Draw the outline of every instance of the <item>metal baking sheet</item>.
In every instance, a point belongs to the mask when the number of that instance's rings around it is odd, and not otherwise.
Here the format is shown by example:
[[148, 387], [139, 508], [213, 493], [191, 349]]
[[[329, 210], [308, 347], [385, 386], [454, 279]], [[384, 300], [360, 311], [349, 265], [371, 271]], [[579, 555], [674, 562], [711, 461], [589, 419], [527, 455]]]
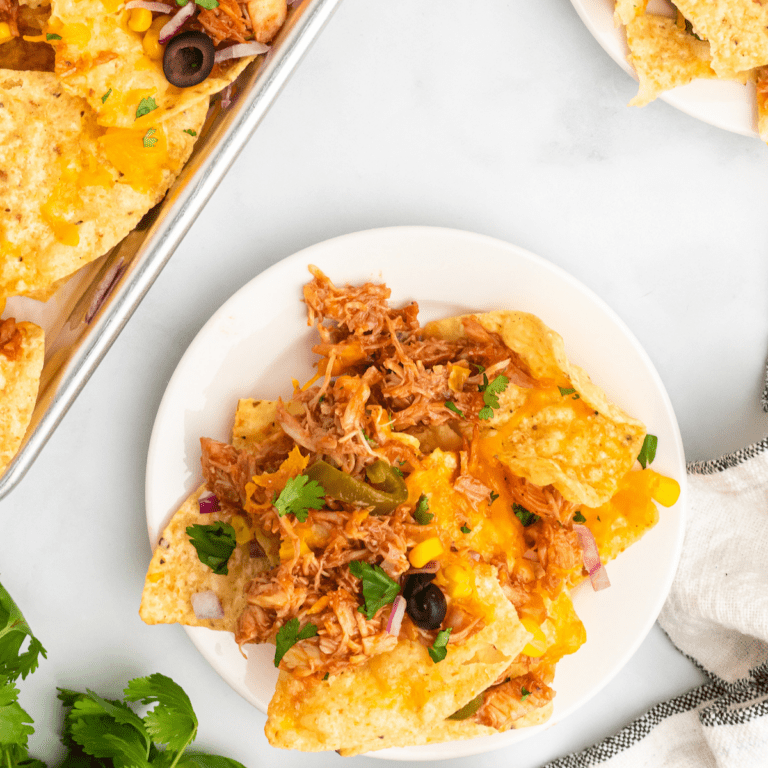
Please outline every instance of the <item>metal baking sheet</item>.
[[19, 483], [180, 242], [268, 110], [310, 46], [342, 0], [304, 0], [291, 6], [287, 20], [266, 56], [250, 65], [236, 82], [233, 101], [227, 109], [221, 109], [218, 96], [213, 102], [209, 117], [188, 163], [161, 203], [148, 212], [134, 231], [108, 253], [73, 276], [45, 303], [22, 297], [9, 298], [3, 315], [33, 322], [45, 328], [46, 352], [36, 406], [21, 448], [0, 479], [0, 500]]

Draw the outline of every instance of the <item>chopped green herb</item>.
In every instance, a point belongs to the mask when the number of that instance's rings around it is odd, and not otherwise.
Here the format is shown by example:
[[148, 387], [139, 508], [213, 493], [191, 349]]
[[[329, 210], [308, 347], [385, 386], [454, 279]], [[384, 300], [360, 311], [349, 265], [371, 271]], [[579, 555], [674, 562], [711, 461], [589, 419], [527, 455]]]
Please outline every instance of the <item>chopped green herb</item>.
[[577, 391], [573, 388], [568, 388], [560, 387], [558, 386], [559, 391], [561, 395], [561, 396], [565, 396], [570, 395], [575, 393]]
[[361, 561], [353, 561], [348, 565], [352, 574], [361, 580], [364, 601], [364, 605], [359, 607], [358, 611], [364, 614], [368, 620], [371, 620], [378, 610], [385, 605], [392, 603], [400, 591], [400, 585], [388, 576], [380, 566]]
[[451, 401], [446, 401], [444, 404], [446, 408], [457, 414], [462, 418], [465, 418], [463, 412]]
[[112, 92], [112, 91], [111, 87], [101, 98], [102, 103], [105, 103], [107, 99], [108, 99]]
[[142, 98], [136, 111], [136, 119], [144, 116], [157, 109], [158, 105], [153, 97], [146, 98]]
[[485, 384], [481, 385], [480, 390], [483, 394], [483, 399], [485, 406], [478, 412], [478, 418], [482, 420], [489, 420], [493, 415], [493, 410], [499, 408], [498, 394], [506, 390], [510, 380], [505, 375], [499, 375], [489, 382], [486, 375], [483, 374]]
[[525, 686], [522, 686], [521, 691], [521, 702], [526, 700], [525, 699], [530, 695], [530, 693], [526, 688]]
[[219, 6], [218, 0], [195, 0], [196, 4], [204, 9], [209, 10], [213, 10]]
[[520, 504], [514, 503], [513, 506], [513, 511], [524, 527], [527, 527], [538, 521], [540, 518], [537, 514], [532, 513]]
[[581, 512], [582, 511], [577, 511], [573, 518], [573, 522], [580, 524], [586, 522], [586, 518], [584, 516]]
[[644, 469], [654, 461], [657, 449], [658, 439], [656, 435], [646, 434], [642, 447], [637, 459], [643, 468]]
[[475, 363], [474, 365], [475, 365], [478, 370], [479, 373], [484, 373], [486, 369], [485, 368], [483, 365]]
[[197, 136], [197, 132], [195, 130], [191, 129], [184, 129], [184, 131], [183, 132], [193, 137]]
[[601, 520], [600, 516], [597, 516], [597, 520], [600, 521], [601, 521]]
[[55, 41], [63, 39], [60, 35], [52, 33], [47, 33], [46, 36], [46, 41]]
[[415, 509], [413, 513], [413, 517], [419, 525], [426, 525], [431, 522], [434, 517], [434, 514], [429, 512], [429, 501], [427, 495], [422, 494], [419, 498]]
[[287, 651], [295, 644], [300, 641], [317, 635], [317, 627], [312, 622], [307, 623], [303, 628], [299, 629], [299, 622], [298, 618], [294, 617], [284, 624], [278, 631], [276, 637], [276, 648], [274, 660], [275, 667], [278, 667], [280, 662]]
[[447, 646], [452, 629], [452, 627], [439, 631], [432, 646], [428, 648], [428, 652], [434, 663], [437, 663], [445, 659], [447, 652]]
[[327, 671], [323, 678], [323, 681], [325, 681], [329, 679], [329, 674]]
[[227, 561], [236, 547], [236, 532], [232, 525], [222, 521], [208, 525], [195, 524], [185, 528], [192, 544], [196, 550], [200, 561], [212, 569], [214, 573], [221, 575], [228, 575]]
[[306, 522], [308, 510], [312, 509], [321, 510], [324, 506], [325, 489], [317, 482], [304, 475], [289, 479], [282, 490], [273, 503], [280, 517], [293, 513], [299, 522]]
[[492, 491], [490, 495], [489, 506], [493, 504], [499, 497], [499, 494]]
[[462, 533], [467, 534], [471, 532], [471, 529], [465, 525], [462, 525], [460, 529]]
[[363, 432], [363, 434], [366, 440], [369, 444], [374, 446], [378, 446], [378, 442], [373, 438], [368, 435], [367, 433]]
[[151, 148], [155, 146], [159, 138], [153, 136], [156, 132], [156, 128], [149, 128], [143, 138], [143, 146], [146, 148]]
[[397, 475], [402, 478], [404, 476], [403, 472], [399, 468], [392, 465], [391, 470]]

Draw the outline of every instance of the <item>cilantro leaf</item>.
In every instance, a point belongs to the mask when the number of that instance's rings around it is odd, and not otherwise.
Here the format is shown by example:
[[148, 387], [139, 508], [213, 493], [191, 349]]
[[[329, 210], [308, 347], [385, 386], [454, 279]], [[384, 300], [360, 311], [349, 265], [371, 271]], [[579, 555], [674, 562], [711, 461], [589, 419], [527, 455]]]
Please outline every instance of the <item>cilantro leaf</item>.
[[105, 103], [107, 99], [108, 99], [112, 92], [112, 88], [110, 88], [101, 98], [102, 103]]
[[232, 525], [222, 521], [208, 525], [194, 524], [186, 528], [186, 532], [197, 552], [200, 561], [211, 568], [218, 575], [228, 575], [227, 561], [236, 547], [236, 532]]
[[540, 518], [537, 514], [532, 513], [520, 504], [515, 503], [513, 506], [513, 511], [524, 527], [527, 527], [538, 521]]
[[184, 129], [184, 131], [183, 132], [193, 137], [197, 137], [197, 133], [195, 130], [191, 129]]
[[576, 393], [576, 390], [573, 388], [566, 388], [558, 386], [558, 389], [561, 395], [561, 396], [565, 396], [570, 395]]
[[444, 403], [445, 407], [458, 415], [462, 418], [464, 418], [464, 414], [461, 409], [460, 409], [451, 401], [449, 400]]
[[495, 500], [499, 499], [499, 494], [492, 491], [490, 495], [490, 498], [488, 504], [489, 506], [493, 504]]
[[415, 509], [413, 513], [413, 517], [419, 525], [426, 525], [430, 523], [434, 517], [434, 514], [429, 512], [429, 501], [426, 495], [422, 494], [419, 498]]
[[152, 675], [131, 680], [124, 691], [125, 700], [134, 702], [138, 701], [145, 705], [156, 704], [155, 708], [144, 716], [144, 721], [147, 731], [154, 742], [167, 745], [168, 749], [178, 752], [182, 751], [196, 738], [198, 722], [190, 701], [183, 689], [171, 679], [158, 673]]
[[[16, 680], [20, 675], [23, 680], [38, 667], [40, 656], [47, 658], [46, 651], [40, 642], [33, 634], [22, 613], [9, 594], [0, 583], [0, 683], [5, 676], [10, 681]], [[25, 651], [21, 652], [22, 645], [28, 637], [29, 643]]]
[[508, 377], [501, 375], [495, 377], [492, 381], [488, 382], [487, 376], [483, 374], [485, 383], [479, 388], [483, 395], [483, 399], [485, 406], [478, 412], [478, 418], [482, 420], [487, 420], [491, 418], [493, 414], [493, 410], [501, 407], [497, 395], [506, 390], [509, 383]]
[[284, 624], [278, 631], [276, 637], [276, 650], [274, 660], [275, 667], [278, 667], [281, 660], [287, 651], [295, 644], [300, 641], [317, 635], [317, 627], [313, 623], [309, 622], [299, 631], [299, 619], [295, 617]]
[[527, 690], [525, 686], [522, 686], [521, 691], [521, 702], [526, 700], [525, 699], [530, 695], [530, 691]]
[[136, 111], [136, 119], [144, 116], [157, 109], [158, 105], [153, 97], [145, 97], [140, 100], [139, 105]]
[[656, 454], [658, 443], [658, 438], [654, 435], [646, 434], [642, 447], [637, 459], [643, 468], [644, 469], [654, 461]]
[[149, 128], [145, 134], [143, 138], [143, 144], [144, 148], [152, 148], [158, 143], [158, 138], [153, 135], [157, 132], [155, 128]]
[[60, 35], [53, 33], [47, 33], [46, 36], [46, 41], [55, 41], [62, 40], [62, 38]]
[[467, 534], [471, 532], [471, 530], [468, 526], [464, 525], [462, 525], [460, 529], [462, 533]]
[[349, 563], [351, 573], [362, 581], [364, 605], [359, 607], [358, 611], [364, 614], [368, 620], [371, 620], [378, 610], [385, 605], [392, 603], [400, 591], [400, 585], [388, 576], [384, 570], [378, 565], [372, 565], [363, 561], [353, 561]]
[[195, 0], [196, 4], [201, 7], [207, 10], [211, 10], [219, 6], [218, 0]]
[[299, 522], [305, 522], [309, 508], [318, 510], [324, 508], [324, 501], [325, 489], [317, 482], [304, 475], [299, 475], [289, 479], [277, 498], [273, 503], [281, 517], [290, 513], [294, 514]]
[[202, 753], [185, 753], [182, 759], [176, 764], [177, 768], [246, 768], [242, 764], [235, 760], [221, 756]]
[[581, 524], [586, 522], [586, 518], [585, 517], [581, 512], [582, 511], [577, 511], [575, 515], [573, 517], [573, 522], [578, 523], [576, 524]]
[[447, 654], [447, 646], [452, 629], [451, 627], [438, 632], [433, 645], [428, 648], [428, 652], [434, 663], [438, 663], [443, 660], [444, 660]]
[[15, 699], [18, 695], [18, 691], [12, 683], [0, 687], [0, 758], [3, 754], [3, 750], [6, 746], [17, 745], [22, 748], [26, 748], [29, 736], [34, 733], [33, 720], [19, 704]]

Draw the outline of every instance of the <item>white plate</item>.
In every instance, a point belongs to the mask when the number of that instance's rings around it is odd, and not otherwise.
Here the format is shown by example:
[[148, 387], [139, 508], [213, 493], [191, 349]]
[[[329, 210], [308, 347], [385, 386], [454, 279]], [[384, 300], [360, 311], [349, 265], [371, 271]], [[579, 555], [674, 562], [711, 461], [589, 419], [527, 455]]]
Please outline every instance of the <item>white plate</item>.
[[[557, 692], [551, 726], [596, 694], [632, 656], [654, 623], [672, 582], [683, 539], [686, 499], [684, 454], [676, 420], [666, 391], [648, 356], [625, 325], [606, 304], [561, 269], [513, 245], [475, 234], [438, 228], [400, 227], [351, 234], [312, 246], [276, 264], [243, 287], [214, 314], [190, 345], [169, 382], [156, 418], [149, 449], [146, 482], [147, 523], [152, 546], [180, 502], [201, 482], [199, 437], [205, 436], [228, 441], [237, 400], [241, 397], [273, 398], [291, 395], [291, 376], [303, 382], [313, 375], [311, 347], [316, 334], [307, 325], [301, 290], [310, 277], [306, 265], [315, 263], [336, 283], [384, 280], [391, 289], [395, 306], [417, 299], [422, 321], [472, 311], [511, 308], [535, 313], [564, 337], [569, 359], [583, 366], [616, 403], [643, 421], [660, 442], [654, 468], [679, 480], [684, 490], [676, 507], [662, 511], [659, 525], [608, 567], [613, 588], [599, 593], [579, 588], [573, 599], [590, 638], [578, 653], [559, 662], [554, 685]], [[250, 646], [247, 662], [240, 654], [231, 635], [202, 628], [186, 628], [190, 638], [218, 673], [243, 697], [264, 713], [276, 682], [272, 646]], [[399, 760], [442, 759], [479, 753], [520, 741], [542, 729], [538, 727], [455, 744], [384, 750], [374, 756]]]
[[[745, 136], [758, 136], [754, 88], [751, 84], [746, 86], [732, 81], [701, 79], [661, 94], [660, 98], [683, 112], [710, 124]], [[574, 7], [588, 29], [605, 50], [628, 74], [637, 79], [633, 69], [626, 60], [628, 51], [624, 29], [615, 27], [613, 16], [615, 0], [571, 0]], [[651, 0], [648, 6], [649, 12], [671, 15], [671, 6], [661, 0]]]

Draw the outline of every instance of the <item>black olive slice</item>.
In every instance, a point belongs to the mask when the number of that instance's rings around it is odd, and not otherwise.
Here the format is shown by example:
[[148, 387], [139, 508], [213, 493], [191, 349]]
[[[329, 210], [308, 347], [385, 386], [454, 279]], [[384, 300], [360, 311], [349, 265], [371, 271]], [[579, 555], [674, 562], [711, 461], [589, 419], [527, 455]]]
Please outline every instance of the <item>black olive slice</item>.
[[410, 599], [406, 598], [406, 611], [415, 624], [421, 629], [432, 630], [439, 628], [447, 612], [447, 603], [445, 597], [439, 587], [430, 583], [422, 589], [411, 595]]
[[414, 595], [428, 586], [430, 582], [434, 579], [436, 574], [432, 573], [420, 573], [416, 574], [409, 574], [404, 577], [402, 594], [406, 601], [410, 600]]
[[173, 85], [182, 88], [192, 87], [204, 81], [210, 73], [214, 65], [215, 49], [213, 41], [203, 32], [195, 30], [190, 30], [178, 34], [169, 41], [165, 49], [163, 59], [163, 68], [166, 79]]

